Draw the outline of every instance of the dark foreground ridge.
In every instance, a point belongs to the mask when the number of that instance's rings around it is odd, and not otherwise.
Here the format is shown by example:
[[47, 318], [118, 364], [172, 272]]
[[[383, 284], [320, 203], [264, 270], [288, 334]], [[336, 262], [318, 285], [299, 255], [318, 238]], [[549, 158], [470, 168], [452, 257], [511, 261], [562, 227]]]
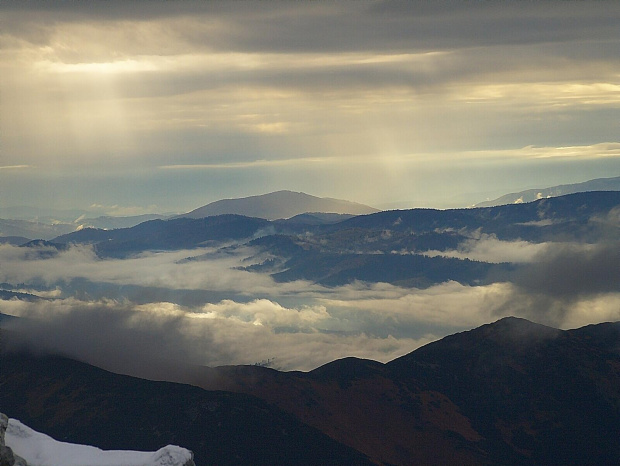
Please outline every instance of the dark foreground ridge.
[[39, 357], [23, 354], [2, 355], [0, 370], [0, 409], [8, 415], [60, 441], [93, 445], [106, 450], [133, 450], [154, 451], [168, 444], [182, 445], [193, 451], [196, 464], [328, 464], [334, 461], [338, 464], [370, 464], [364, 455], [339, 443], [280, 409], [250, 395], [205, 390], [188, 385], [166, 382], [157, 382], [111, 373], [84, 363], [56, 356]]
[[197, 464], [360, 464], [384, 464], [620, 464], [620, 323], [606, 323], [563, 331], [516, 318], [506, 318], [466, 332], [451, 335], [386, 364], [354, 358], [338, 360], [309, 372], [282, 372], [258, 366], [234, 366], [194, 370], [185, 381], [201, 387], [150, 381], [115, 374], [60, 357], [36, 357], [25, 354], [2, 354], [0, 362], [0, 410], [60, 440], [92, 444], [104, 448], [156, 449], [165, 444], [180, 444], [194, 451]]

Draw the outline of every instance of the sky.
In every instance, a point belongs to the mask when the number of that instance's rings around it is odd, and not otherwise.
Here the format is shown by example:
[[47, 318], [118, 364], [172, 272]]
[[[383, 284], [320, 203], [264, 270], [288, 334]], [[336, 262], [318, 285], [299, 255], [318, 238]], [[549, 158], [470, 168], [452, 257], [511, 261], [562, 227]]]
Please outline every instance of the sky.
[[380, 1], [338, 2], [117, 2], [3, 2], [0, 10], [0, 207], [24, 205], [58, 209], [78, 208], [129, 214], [187, 211], [219, 199], [255, 195], [285, 189], [364, 203], [379, 208], [462, 207], [510, 192], [620, 175], [620, 3], [612, 1], [486, 2], [402, 2]]

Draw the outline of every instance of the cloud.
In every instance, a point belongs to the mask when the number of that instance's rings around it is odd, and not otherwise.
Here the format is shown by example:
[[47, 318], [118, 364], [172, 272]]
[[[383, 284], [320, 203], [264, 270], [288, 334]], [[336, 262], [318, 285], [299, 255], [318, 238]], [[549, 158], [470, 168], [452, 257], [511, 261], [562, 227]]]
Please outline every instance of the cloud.
[[[3, 246], [0, 250], [2, 265], [0, 282], [38, 283], [42, 280], [54, 288], [54, 300], [31, 303], [16, 301], [0, 301], [0, 312], [21, 316], [18, 327], [23, 344], [44, 351], [59, 351], [114, 370], [136, 374], [148, 370], [151, 376], [166, 377], [165, 372], [179, 360], [191, 365], [249, 364], [276, 357], [275, 366], [284, 369], [310, 369], [340, 357], [355, 356], [388, 361], [454, 330], [466, 328], [488, 321], [493, 309], [502, 304], [501, 296], [507, 293], [505, 286], [472, 288], [452, 282], [425, 290], [405, 289], [387, 284], [356, 283], [336, 288], [327, 288], [302, 281], [277, 285], [269, 276], [233, 269], [254, 251], [240, 249], [237, 254], [222, 254], [214, 250], [182, 251], [146, 255], [124, 260], [99, 260], [89, 247], [72, 247], [47, 259], [35, 255], [29, 259], [29, 249]], [[83, 283], [79, 286], [81, 299], [67, 296], [71, 280], [81, 278], [94, 282], [112, 283], [125, 291], [113, 299], [86, 299], [91, 289]], [[168, 289], [167, 297], [180, 297], [181, 290], [216, 290], [210, 301], [188, 305], [160, 301], [158, 289]], [[202, 260], [184, 261], [190, 256], [200, 255]], [[112, 291], [101, 287], [101, 297]], [[139, 287], [133, 292], [131, 284]]]
[[[268, 275], [249, 272], [238, 268], [250, 265], [249, 259], [257, 253], [253, 248], [237, 247], [234, 252], [222, 252], [212, 248], [204, 248], [166, 252], [149, 252], [126, 259], [99, 259], [90, 246], [76, 245], [59, 252], [52, 247], [24, 248], [0, 244], [0, 283], [5, 282], [15, 285], [22, 283], [44, 285], [53, 289], [60, 287], [65, 297], [69, 295], [118, 298], [129, 297], [136, 302], [147, 302], [152, 299], [187, 300], [194, 303], [198, 300], [220, 300], [229, 297], [244, 301], [264, 297], [292, 297], [306, 299], [323, 292], [326, 288], [304, 280], [278, 284]], [[198, 260], [184, 260], [192, 257]]]
[[88, 211], [94, 213], [120, 217], [127, 216], [136, 216], [144, 214], [151, 214], [159, 212], [160, 208], [154, 204], [148, 205], [147, 207], [137, 206], [106, 205], [94, 203], [88, 207]]
[[[257, 301], [246, 304], [227, 302], [211, 305], [204, 309], [186, 309], [171, 303], [151, 303], [139, 306], [111, 301], [89, 302], [68, 299], [48, 302], [27, 303], [16, 301], [0, 301], [0, 311], [23, 318], [11, 322], [12, 348], [27, 347], [36, 351], [62, 353], [115, 371], [148, 373], [166, 379], [168, 367], [175, 365], [208, 365], [249, 364], [273, 358], [280, 369], [311, 369], [335, 359], [352, 355], [386, 361], [407, 353], [421, 344], [434, 340], [432, 335], [415, 340], [411, 338], [379, 338], [361, 334], [324, 333], [313, 327], [287, 332], [263, 323], [280, 324], [312, 323], [325, 312], [320, 309], [287, 309], [273, 302]], [[162, 368], [158, 374], [157, 368], [160, 363]], [[292, 317], [297, 312], [300, 318]]]
[[432, 257], [441, 256], [495, 263], [509, 262], [514, 263], [528, 263], [533, 261], [549, 248], [549, 243], [533, 243], [521, 240], [515, 241], [506, 241], [500, 240], [494, 235], [482, 234], [481, 236], [463, 241], [456, 250], [439, 251], [433, 250], [427, 251], [423, 254]]
[[516, 269], [503, 275], [503, 281], [484, 286], [467, 286], [451, 281], [424, 289], [404, 288], [384, 283], [355, 282], [345, 286], [329, 288], [304, 281], [277, 284], [267, 275], [238, 270], [257, 251], [242, 247], [231, 250], [203, 249], [145, 254], [127, 259], [98, 259], [90, 247], [74, 246], [62, 251], [42, 248], [55, 254], [42, 255], [38, 249], [0, 246], [0, 282], [13, 283], [25, 291], [43, 283], [51, 290], [35, 293], [52, 299], [36, 302], [0, 301], [0, 312], [25, 317], [13, 324], [22, 344], [43, 351], [59, 351], [117, 371], [163, 377], [181, 361], [189, 365], [250, 364], [275, 357], [275, 366], [284, 369], [311, 369], [336, 358], [354, 356], [388, 361], [437, 338], [510, 315], [521, 316], [537, 322], [567, 328], [608, 320], [620, 320], [620, 278], [618, 269], [620, 246], [617, 240], [617, 214], [594, 220], [608, 227], [612, 239], [600, 244], [503, 242], [490, 235], [477, 235], [449, 254], [480, 259], [521, 261]]
[[563, 312], [561, 324], [563, 328], [577, 328], [599, 322], [620, 321], [620, 293], [607, 293], [601, 294], [591, 295], [575, 301], [567, 312]]
[[[189, 366], [247, 364], [275, 358], [274, 366], [286, 370], [308, 370], [340, 357], [357, 356], [386, 362], [438, 338], [510, 315], [525, 317], [537, 322], [568, 328], [595, 322], [620, 319], [620, 301], [614, 245], [553, 245], [509, 277], [515, 281], [470, 287], [449, 281], [426, 289], [403, 288], [383, 283], [368, 284], [357, 282], [342, 287], [326, 288], [304, 282], [276, 284], [267, 276], [230, 270], [240, 257], [221, 257], [213, 252], [201, 261], [179, 261], [187, 252], [152, 254], [122, 261], [96, 259], [89, 248], [73, 248], [49, 259], [25, 259], [23, 248], [0, 248], [3, 265], [10, 265], [14, 278], [58, 280], [81, 276], [94, 280], [108, 279], [126, 290], [116, 298], [78, 299], [56, 289], [48, 295], [56, 299], [34, 302], [0, 301], [0, 312], [23, 317], [11, 324], [19, 344], [36, 350], [58, 352], [116, 371], [157, 378], [181, 380]], [[157, 293], [145, 284], [221, 290], [211, 301], [185, 305], [157, 300]], [[143, 283], [137, 288], [135, 301], [131, 301], [129, 283]], [[171, 298], [180, 291], [169, 287]], [[610, 274], [601, 282], [601, 275]]]
[[389, 332], [397, 336], [421, 326], [441, 326], [440, 334], [448, 334], [450, 325], [455, 329], [471, 328], [504, 316], [515, 315], [556, 327], [569, 328], [603, 321], [620, 320], [618, 301], [620, 297], [620, 245], [617, 240], [596, 244], [556, 243], [532, 244], [520, 241], [506, 243], [485, 235], [478, 240], [469, 240], [460, 251], [448, 251], [449, 256], [497, 261], [512, 260], [520, 265], [513, 271], [504, 273], [500, 282], [484, 286], [465, 286], [455, 282], [440, 284], [425, 290], [406, 289], [384, 285], [376, 289], [351, 286], [336, 289], [331, 296], [325, 295], [316, 299], [328, 308], [330, 314], [345, 318], [339, 312], [343, 310], [350, 314], [348, 318], [366, 331]]
[[516, 273], [514, 277], [514, 283], [527, 292], [548, 295], [558, 299], [573, 301], [576, 297], [612, 292], [620, 292], [620, 242], [614, 241], [592, 245], [560, 244], [538, 254], [534, 263], [528, 265]]
[[509, 315], [518, 316], [543, 324], [558, 328], [577, 328], [589, 324], [613, 321], [620, 321], [620, 293], [610, 292], [596, 294], [582, 295], [572, 300], [563, 299], [542, 293], [533, 293], [515, 286], [506, 298], [504, 305], [497, 307], [493, 313], [497, 318]]
[[23, 283], [34, 281], [52, 285], [78, 278], [84, 278], [91, 281], [125, 285], [152, 286], [173, 289], [204, 289], [253, 293], [263, 289], [268, 289], [273, 282], [270, 277], [255, 274], [235, 269], [246, 256], [240, 253], [236, 255], [224, 254], [211, 256], [209, 260], [195, 261], [181, 261], [187, 257], [215, 251], [211, 249], [187, 250], [159, 253], [148, 253], [128, 259], [99, 259], [90, 246], [70, 246], [66, 251], [57, 251], [49, 246], [45, 249], [55, 253], [53, 257], [43, 258], [38, 253], [41, 248], [23, 248], [0, 245], [0, 255], [3, 265], [0, 275], [0, 282]]
[[265, 167], [276, 167], [289, 166], [298, 167], [305, 164], [325, 165], [340, 160], [332, 158], [320, 157], [301, 157], [303, 158], [287, 159], [263, 160], [259, 160], [243, 162], [218, 163], [206, 164], [177, 164], [160, 166], [159, 169], [170, 170], [192, 170], [199, 169], [203, 170], [220, 169], [243, 169]]
[[149, 5], [147, 9], [139, 2], [123, 2], [117, 1], [104, 4], [50, 4], [46, 2], [32, 2], [22, 5], [18, 1], [3, 5], [7, 18], [5, 32], [23, 34], [36, 44], [46, 37], [39, 29], [42, 18], [66, 28], [72, 25], [114, 24], [123, 20], [140, 26], [165, 21], [177, 23], [176, 41], [205, 48], [214, 47], [231, 51], [240, 49], [258, 51], [270, 50], [302, 52], [319, 49], [323, 51], [373, 49], [384, 50], [413, 48], [425, 50], [433, 43], [445, 48], [456, 45], [466, 48], [492, 43], [513, 44], [549, 43], [553, 40], [570, 43], [588, 36], [594, 41], [617, 36], [614, 20], [618, 12], [613, 8], [596, 8], [576, 2], [546, 2], [542, 4], [530, 4], [524, 9], [522, 5], [474, 4], [439, 1], [431, 4], [387, 1], [356, 3], [277, 3], [236, 2], [232, 6], [222, 2], [209, 3], [185, 2], [171, 5], [165, 2]]
[[559, 183], [610, 172], [618, 151], [600, 148], [598, 155], [583, 147], [594, 142], [615, 141], [617, 129], [610, 115], [618, 104], [617, 21], [620, 11], [606, 2], [585, 6], [576, 3], [508, 5], [441, 3], [437, 6], [394, 2], [330, 4], [319, 3], [222, 2], [144, 5], [139, 2], [112, 2], [53, 7], [34, 2], [2, 5], [0, 69], [2, 76], [3, 166], [28, 164], [45, 170], [19, 170], [20, 178], [2, 183], [0, 197], [6, 202], [69, 204], [103, 204], [156, 203], [172, 210], [218, 198], [256, 194], [270, 188], [312, 190], [321, 196], [353, 198], [365, 203], [401, 202], [447, 206], [438, 197], [480, 191], [482, 185], [504, 190], [509, 171], [511, 189], [542, 179], [541, 164], [587, 160], [590, 172], [576, 166], [548, 169]]
[[516, 315], [544, 324], [564, 328], [572, 328], [598, 322], [620, 320], [620, 309], [618, 305], [620, 297], [620, 272], [618, 265], [620, 258], [620, 244], [616, 239], [598, 244], [550, 243], [529, 261], [510, 273], [505, 274], [506, 293], [502, 302], [498, 302], [492, 314], [498, 317], [509, 315]]
[[259, 299], [248, 303], [238, 303], [231, 300], [226, 300], [216, 304], [206, 304], [202, 309], [205, 318], [218, 318], [223, 317], [229, 319], [231, 318], [261, 326], [266, 325], [272, 327], [294, 327], [296, 328], [313, 327], [318, 323], [329, 318], [329, 314], [324, 306], [305, 306], [299, 309], [288, 309], [278, 304], [266, 299]]
[[393, 327], [395, 332], [400, 327], [410, 330], [416, 326], [430, 324], [445, 328], [461, 329], [474, 327], [491, 320], [498, 308], [505, 307], [507, 300], [511, 297], [512, 289], [510, 284], [499, 283], [491, 285], [474, 287], [462, 285], [456, 282], [447, 282], [424, 290], [396, 288], [386, 289], [386, 293], [368, 294], [361, 293], [357, 299], [344, 293], [340, 296], [319, 299], [319, 301], [329, 309], [346, 310], [351, 313], [350, 320], [364, 324], [378, 332], [382, 327], [389, 328]]
[[8, 170], [23, 169], [34, 168], [30, 165], [9, 165], [7, 166], [0, 166], [0, 170]]
[[470, 287], [451, 282], [424, 290], [404, 289], [383, 284], [364, 287], [360, 283], [332, 290], [332, 296], [318, 297], [305, 305], [284, 305], [273, 299], [257, 299], [247, 302], [239, 302], [228, 299], [196, 306], [183, 306], [169, 302], [151, 302], [136, 304], [126, 300], [109, 300], [84, 301], [72, 298], [36, 302], [0, 301], [0, 312], [23, 317], [8, 324], [16, 337], [12, 348], [25, 347], [35, 351], [61, 353], [115, 371], [170, 380], [194, 366], [212, 366], [253, 363], [275, 358], [274, 366], [284, 370], [309, 370], [340, 357], [355, 356], [386, 362], [409, 352], [422, 345], [457, 331], [469, 329], [508, 315], [522, 316], [537, 322], [569, 328], [596, 322], [620, 319], [620, 292], [584, 296], [569, 302], [531, 293], [509, 283], [501, 283], [482, 287]]

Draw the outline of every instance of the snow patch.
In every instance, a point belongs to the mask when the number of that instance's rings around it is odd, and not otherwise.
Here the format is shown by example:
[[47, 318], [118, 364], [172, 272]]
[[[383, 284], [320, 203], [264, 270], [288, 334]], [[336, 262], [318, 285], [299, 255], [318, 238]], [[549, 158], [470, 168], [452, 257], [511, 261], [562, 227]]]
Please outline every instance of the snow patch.
[[14, 419], [9, 419], [5, 440], [6, 445], [12, 449], [14, 453], [26, 460], [29, 466], [181, 466], [193, 464], [193, 455], [189, 450], [176, 446], [168, 445], [155, 452], [145, 452], [121, 450], [104, 450], [91, 446], [61, 442], [34, 430]]

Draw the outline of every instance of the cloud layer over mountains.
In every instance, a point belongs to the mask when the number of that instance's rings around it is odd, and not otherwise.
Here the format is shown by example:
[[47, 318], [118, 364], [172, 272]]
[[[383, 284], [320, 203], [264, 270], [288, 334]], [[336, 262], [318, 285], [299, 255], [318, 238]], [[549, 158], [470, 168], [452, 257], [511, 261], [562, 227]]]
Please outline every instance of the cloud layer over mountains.
[[[36, 249], [0, 245], [1, 283], [28, 283], [51, 290], [41, 294], [53, 299], [0, 301], [0, 312], [25, 318], [10, 323], [18, 342], [45, 350], [59, 351], [116, 370], [130, 372], [143, 366], [154, 369], [163, 362], [183, 361], [192, 365], [251, 364], [274, 358], [273, 365], [282, 369], [311, 369], [339, 357], [352, 356], [388, 361], [434, 339], [508, 315], [524, 316], [539, 322], [574, 328], [588, 323], [620, 319], [620, 280], [618, 268], [618, 241], [596, 245], [545, 243], [524, 265], [500, 281], [483, 286], [467, 286], [451, 281], [424, 289], [406, 288], [380, 283], [370, 284], [357, 282], [341, 287], [325, 287], [303, 281], [276, 283], [269, 276], [237, 269], [254, 251], [248, 247], [226, 255], [205, 249], [208, 259], [188, 261], [183, 258], [202, 255], [200, 250], [150, 253], [127, 259], [98, 259], [89, 247], [75, 246], [48, 256], [35, 255]], [[466, 246], [471, 250], [490, 250], [487, 244], [506, 255], [539, 247], [521, 242], [503, 242], [493, 238], [481, 238], [478, 246]], [[210, 291], [193, 300], [187, 294], [200, 289]], [[71, 282], [79, 280], [82, 293], [72, 294]]]

